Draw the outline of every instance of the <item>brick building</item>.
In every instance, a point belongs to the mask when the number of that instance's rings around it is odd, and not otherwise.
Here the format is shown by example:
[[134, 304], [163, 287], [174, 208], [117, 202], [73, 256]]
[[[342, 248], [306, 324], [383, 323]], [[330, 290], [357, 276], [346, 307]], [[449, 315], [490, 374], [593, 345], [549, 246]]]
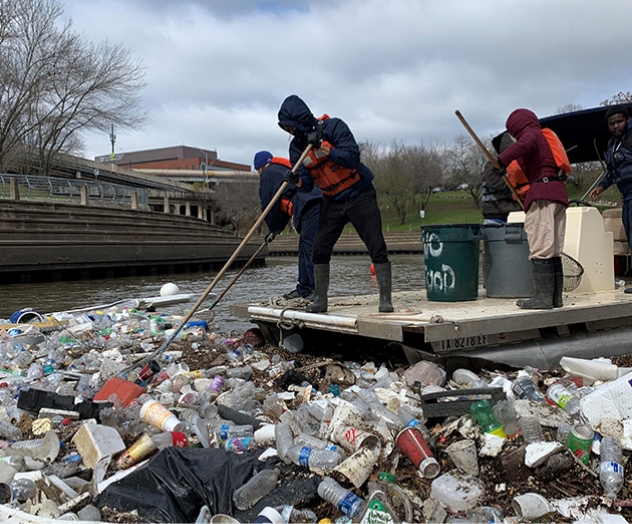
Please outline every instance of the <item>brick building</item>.
[[[177, 146], [130, 152], [114, 155], [114, 164], [123, 168], [138, 169], [166, 169], [202, 171], [251, 171], [251, 166], [238, 163], [225, 161], [218, 159], [217, 152], [203, 149], [183, 146]], [[105, 163], [111, 163], [111, 155], [102, 155], [94, 158], [96, 162]]]

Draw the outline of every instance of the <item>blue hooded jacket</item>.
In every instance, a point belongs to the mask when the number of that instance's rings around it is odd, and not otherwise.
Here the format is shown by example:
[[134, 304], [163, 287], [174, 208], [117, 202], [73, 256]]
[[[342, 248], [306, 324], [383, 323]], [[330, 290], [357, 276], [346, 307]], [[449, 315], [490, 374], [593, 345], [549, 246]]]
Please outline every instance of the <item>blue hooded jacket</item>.
[[625, 201], [632, 201], [632, 118], [629, 118], [627, 129], [623, 136], [618, 139], [614, 136], [610, 138], [604, 157], [607, 166], [606, 175], [599, 185], [605, 190], [613, 184], [616, 184]]
[[[339, 201], [345, 201], [355, 197], [369, 186], [374, 176], [370, 169], [360, 161], [360, 151], [357, 143], [348, 126], [340, 119], [335, 117], [324, 120], [322, 124], [322, 139], [328, 142], [335, 148], [331, 150], [328, 158], [336, 164], [343, 167], [356, 170], [359, 175], [358, 182], [334, 197], [324, 197]], [[317, 128], [318, 122], [305, 102], [296, 95], [290, 95], [283, 102], [278, 114], [278, 125], [285, 130], [291, 126], [297, 130], [290, 144], [289, 153], [290, 161], [294, 166], [307, 146], [307, 134]], [[298, 172], [303, 184], [298, 191], [311, 191], [314, 186], [314, 180], [307, 169], [300, 165]]]
[[[282, 194], [282, 198], [286, 198], [292, 201], [293, 209], [293, 224], [296, 231], [300, 234], [302, 227], [302, 219], [303, 213], [310, 205], [319, 203], [323, 196], [319, 188], [315, 187], [309, 192], [297, 191], [296, 186], [288, 185]], [[260, 179], [259, 193], [262, 211], [265, 209], [283, 183], [283, 176], [288, 168], [280, 164], [276, 163], [273, 161], [261, 172]], [[281, 210], [280, 200], [278, 200], [265, 219], [266, 224], [272, 233], [278, 234], [284, 230], [288, 222], [290, 217]]]

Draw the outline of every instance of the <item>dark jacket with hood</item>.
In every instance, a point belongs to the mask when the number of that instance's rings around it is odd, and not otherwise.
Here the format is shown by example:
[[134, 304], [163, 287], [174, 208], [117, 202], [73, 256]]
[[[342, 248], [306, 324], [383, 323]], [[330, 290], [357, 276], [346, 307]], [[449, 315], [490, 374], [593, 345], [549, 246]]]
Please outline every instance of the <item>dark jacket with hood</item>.
[[604, 155], [607, 167], [605, 178], [598, 184], [605, 190], [615, 182], [625, 201], [632, 201], [632, 118], [630, 118], [626, 132], [622, 137], [618, 138], [614, 136], [609, 140], [607, 149]]
[[[328, 158], [336, 164], [343, 167], [356, 170], [359, 175], [358, 182], [334, 197], [327, 197], [341, 202], [355, 197], [369, 186], [374, 176], [370, 169], [360, 162], [360, 152], [356, 141], [348, 126], [339, 118], [324, 119], [322, 126], [322, 139], [333, 145]], [[291, 125], [297, 130], [290, 144], [289, 153], [291, 162], [294, 166], [307, 146], [307, 134], [316, 129], [318, 122], [305, 102], [296, 95], [290, 95], [283, 102], [278, 114], [279, 126], [285, 130]], [[299, 166], [298, 172], [303, 184], [298, 191], [311, 191], [314, 186], [314, 180], [305, 167]]]
[[[506, 221], [509, 213], [522, 210], [521, 206], [513, 197], [513, 195], [504, 177], [500, 176], [489, 160], [484, 164], [481, 192], [481, 213], [485, 219], [499, 219]], [[512, 145], [513, 141], [509, 133], [505, 132], [500, 140], [499, 151], [500, 153]]]
[[[510, 114], [506, 123], [507, 131], [518, 141], [499, 154], [499, 159], [505, 167], [513, 160], [517, 160], [521, 168], [531, 183], [531, 187], [526, 196], [524, 204], [525, 211], [527, 211], [534, 200], [548, 200], [568, 206], [568, 194], [565, 184], [557, 179], [558, 175], [558, 169], [550, 147], [541, 131], [541, 127], [536, 114], [527, 109], [517, 109]], [[542, 180], [549, 178], [548, 183]]]
[[[303, 213], [309, 206], [319, 204], [323, 197], [322, 192], [316, 186], [309, 192], [300, 191], [294, 186], [288, 184], [281, 197], [272, 208], [265, 219], [266, 224], [271, 233], [278, 234], [284, 230], [290, 218], [281, 208], [281, 199], [287, 199], [292, 202], [293, 214], [293, 225], [297, 232], [301, 233], [301, 222]], [[261, 172], [259, 190], [262, 211], [266, 208], [282, 184], [284, 175], [289, 168], [276, 162], [274, 158], [272, 162]]]

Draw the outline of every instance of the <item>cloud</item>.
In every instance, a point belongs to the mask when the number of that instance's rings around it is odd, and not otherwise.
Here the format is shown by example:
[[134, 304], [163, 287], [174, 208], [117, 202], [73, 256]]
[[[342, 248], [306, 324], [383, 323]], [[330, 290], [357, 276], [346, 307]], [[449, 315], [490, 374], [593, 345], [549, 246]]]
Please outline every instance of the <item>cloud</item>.
[[[276, 126], [276, 114], [284, 97], [295, 92], [305, 99], [315, 114], [327, 113], [345, 119], [358, 139], [384, 144], [399, 140], [412, 144], [435, 140], [448, 141], [465, 132], [453, 113], [458, 108], [481, 136], [502, 131], [507, 114], [517, 107], [528, 107], [543, 117], [570, 103], [591, 107], [615, 93], [628, 90], [630, 73], [623, 58], [632, 38], [625, 22], [632, 16], [632, 5], [608, 0], [600, 2], [527, 0], [501, 1], [442, 0], [234, 1], [93, 0], [66, 0], [65, 12], [76, 28], [92, 40], [121, 42], [146, 63], [148, 86], [141, 96], [152, 120], [142, 131], [118, 131], [117, 150], [127, 151], [181, 144], [217, 150], [221, 159], [250, 164], [255, 151], [266, 148], [280, 155], [287, 151], [287, 136]], [[108, 136], [87, 136], [86, 157], [109, 152]]]

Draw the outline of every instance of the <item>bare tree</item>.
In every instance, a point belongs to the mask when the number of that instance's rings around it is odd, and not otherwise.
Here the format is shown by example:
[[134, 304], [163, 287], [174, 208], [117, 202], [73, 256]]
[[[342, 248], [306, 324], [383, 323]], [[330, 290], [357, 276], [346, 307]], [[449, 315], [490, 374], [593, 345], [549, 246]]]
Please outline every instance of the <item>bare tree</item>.
[[[450, 177], [451, 186], [462, 188], [472, 199], [477, 208], [480, 208], [481, 190], [481, 183], [483, 168], [487, 159], [484, 154], [476, 144], [468, 137], [464, 135], [459, 135], [451, 145], [445, 151], [444, 156], [446, 163], [446, 170]], [[485, 142], [491, 142], [490, 136]]]
[[217, 223], [223, 226], [227, 226], [231, 228], [238, 234], [243, 234], [251, 229], [254, 224], [261, 213], [261, 205], [258, 194], [258, 180], [245, 180], [243, 181], [217, 184], [214, 188], [215, 194], [213, 200]]
[[614, 95], [607, 99], [601, 101], [599, 105], [604, 106], [621, 104], [628, 103], [632, 102], [632, 92], [628, 91], [629, 92], [620, 92]]
[[72, 30], [71, 23], [59, 27], [58, 20], [63, 13], [62, 5], [55, 0], [0, 0], [0, 170], [37, 169], [47, 175], [53, 158], [57, 153], [76, 153], [81, 151], [83, 132], [95, 130], [107, 131], [112, 124], [124, 129], [136, 129], [146, 122], [147, 116], [140, 108], [139, 94], [144, 85], [145, 69], [141, 61], [135, 59], [119, 44], [102, 43], [97, 45], [90, 44]]

